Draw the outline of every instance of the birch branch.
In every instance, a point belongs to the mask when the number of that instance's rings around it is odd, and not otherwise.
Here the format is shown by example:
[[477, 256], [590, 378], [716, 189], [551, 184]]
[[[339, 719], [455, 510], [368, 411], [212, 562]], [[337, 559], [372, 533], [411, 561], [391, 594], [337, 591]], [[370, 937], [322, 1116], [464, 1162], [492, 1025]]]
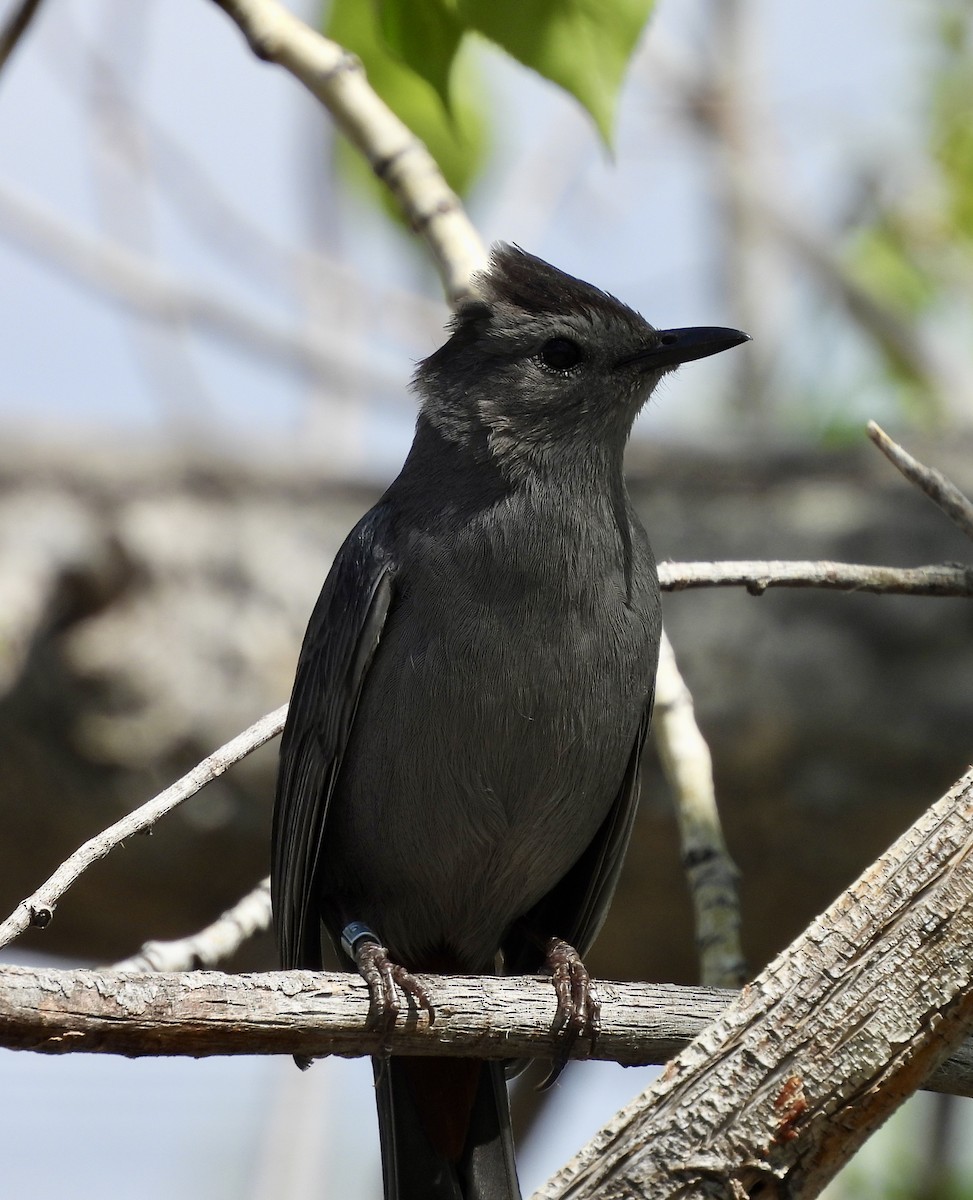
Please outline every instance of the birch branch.
[[717, 807], [710, 751], [695, 719], [692, 696], [679, 671], [671, 643], [663, 631], [657, 679], [653, 729], [665, 775], [673, 791], [680, 835], [681, 855], [693, 904], [696, 945], [702, 983], [717, 987], [739, 987], [747, 975], [740, 937], [741, 922], [738, 887], [738, 872], [727, 851]]
[[376, 176], [390, 189], [414, 231], [425, 239], [440, 273], [451, 305], [470, 294], [470, 276], [487, 262], [483, 243], [426, 147], [371, 89], [359, 59], [297, 18], [276, 0], [213, 0], [239, 27], [255, 56], [290, 71], [328, 110], [340, 129], [367, 160]]

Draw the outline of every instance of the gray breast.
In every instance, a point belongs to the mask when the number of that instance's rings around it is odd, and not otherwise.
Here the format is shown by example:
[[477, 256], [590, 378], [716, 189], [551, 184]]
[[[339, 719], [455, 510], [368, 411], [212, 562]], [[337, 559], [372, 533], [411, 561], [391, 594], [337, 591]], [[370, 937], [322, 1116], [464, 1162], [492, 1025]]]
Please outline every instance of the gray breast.
[[517, 547], [490, 547], [490, 552], [444, 554], [439, 540], [435, 557], [413, 552], [366, 685], [328, 826], [324, 871], [332, 887], [356, 906], [355, 918], [370, 921], [369, 910], [381, 915], [380, 935], [407, 963], [432, 950], [450, 949], [474, 970], [490, 962], [508, 925], [549, 891], [587, 846], [615, 801], [654, 672], [653, 606], [626, 605], [617, 572], [588, 565], [581, 577], [571, 554], [559, 556], [554, 569], [540, 574]]

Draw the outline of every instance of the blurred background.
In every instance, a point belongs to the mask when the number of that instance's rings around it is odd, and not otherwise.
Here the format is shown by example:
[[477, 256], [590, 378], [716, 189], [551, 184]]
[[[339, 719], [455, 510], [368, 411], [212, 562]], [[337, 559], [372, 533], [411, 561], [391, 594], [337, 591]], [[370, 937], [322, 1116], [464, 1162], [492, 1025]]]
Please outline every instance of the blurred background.
[[[448, 312], [424, 251], [388, 214], [317, 106], [288, 75], [255, 61], [233, 25], [207, 0], [46, 0], [0, 76], [0, 905], [9, 912], [79, 843], [174, 780], [215, 747], [287, 698], [303, 627], [337, 545], [398, 469], [416, 414], [408, 383], [414, 362], [438, 346]], [[453, 121], [425, 83], [403, 100], [465, 197], [483, 237], [513, 241], [617, 295], [658, 325], [730, 324], [754, 335], [746, 351], [688, 366], [658, 391], [632, 437], [630, 484], [660, 559], [819, 558], [903, 565], [969, 559], [963, 537], [863, 439], [869, 417], [973, 493], [973, 5], [965, 1], [659, 0], [625, 77], [611, 151], [576, 100], [480, 39], [465, 48], [456, 69]], [[687, 593], [666, 598], [666, 621], [714, 757], [718, 798], [742, 889], [745, 951], [755, 973], [967, 767], [973, 723], [973, 608], [965, 601], [807, 593]], [[379, 1169], [368, 1064], [329, 1061], [300, 1076], [288, 1060], [181, 1062], [0, 1053], [0, 1148], [10, 1195], [365, 1198], [379, 1194]], [[60, 904], [53, 924], [3, 951], [4, 960], [105, 964], [133, 953], [145, 939], [186, 935], [205, 925], [266, 873], [275, 750], [271, 745], [90, 871]], [[692, 982], [696, 977], [691, 918], [667, 792], [652, 755], [627, 873], [590, 966], [602, 976]], [[832, 1197], [949, 1197], [973, 1194], [973, 1148], [964, 1104], [919, 1096], [830, 1189]], [[542, 1110], [520, 1098], [526, 1193], [646, 1083], [646, 1072], [586, 1063], [569, 1069]], [[390, 92], [405, 85], [370, 57], [365, 5], [290, 4], [315, 25], [330, 19]], [[270, 941], [256, 939], [233, 966], [271, 967]], [[0, 24], [21, 5], [0, 0]]]

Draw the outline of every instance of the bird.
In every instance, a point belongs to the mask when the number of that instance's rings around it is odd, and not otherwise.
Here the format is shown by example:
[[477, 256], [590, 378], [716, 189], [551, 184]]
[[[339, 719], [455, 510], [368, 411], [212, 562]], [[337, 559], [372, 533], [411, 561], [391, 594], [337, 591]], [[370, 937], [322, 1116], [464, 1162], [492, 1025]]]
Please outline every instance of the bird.
[[[368, 982], [372, 1013], [393, 1022], [401, 994], [434, 1019], [434, 999], [418, 974], [550, 973], [558, 993], [556, 1031], [564, 1042], [597, 1034], [600, 1004], [583, 960], [603, 923], [625, 854], [638, 802], [640, 757], [650, 724], [661, 626], [660, 592], [652, 549], [625, 488], [622, 457], [635, 418], [662, 377], [679, 365], [748, 341], [738, 330], [714, 327], [658, 330], [616, 298], [511, 244], [499, 243], [453, 315], [448, 340], [417, 366], [413, 384], [420, 405], [413, 443], [399, 476], [349, 534], [330, 568], [304, 637], [281, 745], [271, 847], [274, 924], [282, 968], [322, 970], [322, 935], [329, 937], [347, 969], [357, 969]], [[502, 1062], [384, 1055], [373, 1060], [386, 1200], [518, 1200], [520, 1195]]]

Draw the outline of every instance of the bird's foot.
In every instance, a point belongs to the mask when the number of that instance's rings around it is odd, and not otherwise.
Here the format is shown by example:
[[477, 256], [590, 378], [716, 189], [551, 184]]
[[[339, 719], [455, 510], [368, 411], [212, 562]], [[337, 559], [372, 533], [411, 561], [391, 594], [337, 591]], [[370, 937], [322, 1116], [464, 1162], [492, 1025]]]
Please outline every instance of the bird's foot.
[[546, 966], [550, 970], [557, 999], [557, 1008], [551, 1032], [555, 1039], [555, 1056], [549, 1074], [539, 1086], [539, 1090], [546, 1090], [556, 1082], [567, 1062], [572, 1048], [581, 1036], [588, 1038], [593, 1051], [600, 1029], [601, 1006], [592, 979], [579, 954], [569, 943], [555, 937], [550, 939], [546, 948]]
[[392, 1029], [400, 1011], [399, 992], [428, 1013], [431, 1024], [435, 1018], [435, 1011], [427, 989], [407, 968], [393, 961], [372, 930], [357, 921], [346, 927], [341, 936], [342, 947], [353, 961], [368, 986], [370, 1005], [368, 1024], [379, 1028], [384, 1035]]

